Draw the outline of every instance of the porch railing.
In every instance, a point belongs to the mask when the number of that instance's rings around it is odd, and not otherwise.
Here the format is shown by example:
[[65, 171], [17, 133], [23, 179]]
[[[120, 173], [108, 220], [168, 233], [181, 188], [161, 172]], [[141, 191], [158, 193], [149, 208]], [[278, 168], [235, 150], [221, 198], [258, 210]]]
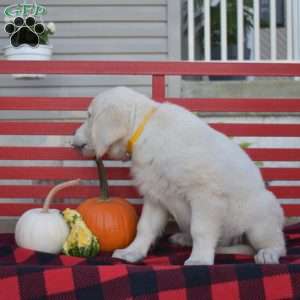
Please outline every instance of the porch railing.
[[[236, 46], [237, 50], [237, 60], [241, 61], [245, 60], [245, 36], [250, 40], [250, 46], [252, 50], [252, 54], [249, 60], [258, 61], [262, 60], [261, 55], [261, 31], [260, 8], [261, 0], [253, 0], [253, 5], [250, 9], [253, 16], [251, 31], [246, 32], [244, 26], [244, 0], [236, 0], [237, 10], [236, 32], [237, 38]], [[211, 31], [211, 19], [210, 10], [211, 6], [219, 4], [220, 14], [220, 59], [224, 61], [228, 60], [228, 41], [227, 37], [228, 33], [227, 23], [228, 19], [227, 14], [227, 0], [202, 0], [201, 16], [202, 16], [201, 24], [204, 33], [203, 38], [203, 54], [202, 59], [208, 61], [212, 60], [211, 53], [212, 48]], [[286, 57], [279, 59], [281, 60], [292, 61], [299, 60], [300, 56], [300, 41], [299, 37], [300, 23], [300, 0], [284, 0], [284, 24], [286, 37], [285, 38], [286, 44], [284, 45], [285, 49]], [[278, 55], [278, 46], [277, 39], [278, 35], [277, 22], [277, 0], [269, 0], [269, 22], [268, 26], [270, 38], [270, 42], [269, 46], [270, 50], [269, 61], [275, 61], [279, 60]], [[188, 40], [188, 59], [192, 61], [196, 60], [195, 51], [195, 0], [187, 0]]]

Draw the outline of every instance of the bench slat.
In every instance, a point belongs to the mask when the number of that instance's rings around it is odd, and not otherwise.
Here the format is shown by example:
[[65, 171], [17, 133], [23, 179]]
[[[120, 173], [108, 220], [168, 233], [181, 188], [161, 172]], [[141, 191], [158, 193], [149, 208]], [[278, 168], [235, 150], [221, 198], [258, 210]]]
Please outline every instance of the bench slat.
[[0, 147], [0, 160], [92, 160], [86, 158], [81, 155], [79, 151], [76, 150], [69, 147]]
[[[10, 203], [0, 203], [0, 215], [3, 216], [14, 217], [19, 216], [29, 209], [40, 208], [41, 206], [40, 204], [24, 203], [18, 203], [14, 204]], [[62, 210], [66, 209], [67, 208], [75, 208], [79, 205], [73, 204], [60, 204], [52, 203], [51, 208]]]
[[286, 216], [300, 216], [300, 205], [295, 205], [291, 204], [293, 205], [282, 205], [284, 212]]
[[[24, 203], [10, 204], [12, 203], [0, 203], [0, 216], [13, 217], [17, 217], [24, 213], [26, 211], [30, 209], [38, 208], [42, 207], [38, 204]], [[300, 214], [300, 205], [287, 204], [282, 206], [284, 210], [286, 216], [299, 216]], [[55, 203], [50, 207], [56, 209], [63, 210], [67, 208], [75, 208], [79, 205], [75, 204], [55, 204]], [[142, 205], [140, 204], [133, 204], [138, 214], [139, 216], [140, 214], [142, 209]]]
[[228, 124], [222, 123], [224, 124], [210, 124], [213, 128], [229, 136], [252, 136], [261, 137], [259, 136], [266, 137], [300, 137], [300, 124]]
[[16, 73], [27, 74], [60, 74], [64, 75], [77, 74], [85, 74], [128, 75], [199, 75], [244, 76], [300, 76], [300, 64], [295, 62], [291, 63], [270, 63], [236, 62], [232, 61], [228, 62], [204, 62], [168, 61], [136, 61], [132, 62], [120, 61], [61, 61], [57, 60], [53, 61], [12, 61], [0, 60], [0, 74], [12, 74]]
[[9, 122], [3, 121], [5, 122], [0, 122], [0, 134], [3, 135], [73, 135], [78, 127], [81, 125], [77, 122], [21, 122], [7, 121]]
[[[74, 149], [67, 147], [0, 147], [0, 160], [92, 160], [83, 157], [80, 152]], [[249, 148], [245, 150], [250, 156], [253, 160], [260, 161], [300, 161], [300, 148]]]
[[263, 177], [265, 181], [278, 180], [300, 180], [300, 168], [277, 168], [273, 167], [275, 168], [262, 168], [260, 169]]
[[[24, 179], [33, 180], [68, 180], [75, 179], [79, 178], [85, 180], [98, 179], [97, 171], [95, 167], [51, 167], [53, 166], [43, 167], [38, 166], [36, 167], [23, 167], [0, 167], [0, 179]], [[108, 179], [113, 180], [131, 180], [129, 167], [106, 167]]]
[[[24, 198], [44, 198], [53, 186], [54, 185], [0, 185], [1, 192], [0, 194], [0, 198], [9, 198], [13, 199]], [[98, 186], [91, 186], [81, 185], [70, 188], [67, 188], [59, 192], [55, 197], [55, 199], [74, 198], [85, 198], [98, 196], [100, 192]], [[140, 198], [140, 196], [136, 189], [132, 186], [109, 186], [110, 196], [118, 196], [128, 198]]]
[[[300, 99], [275, 99], [257, 98], [253, 99], [249, 98], [243, 99], [227, 99], [211, 98], [207, 99], [193, 98], [167, 98], [166, 101], [182, 106], [192, 111], [207, 112], [294, 112], [300, 112]], [[85, 111], [93, 98], [89, 97], [0, 97], [0, 110], [40, 110], [45, 111], [49, 110], [56, 111]]]
[[[230, 136], [260, 136], [267, 137], [265, 136], [274, 137], [300, 137], [300, 124], [256, 124], [234, 123], [215, 123], [210, 125], [210, 126], [223, 133]], [[75, 122], [13, 122], [15, 121], [7, 122], [0, 122], [0, 135], [73, 135], [81, 123]]]
[[69, 111], [82, 111], [86, 110], [92, 98], [90, 97], [30, 97], [0, 97], [0, 110], [38, 110]]
[[[66, 180], [80, 178], [86, 180], [97, 179], [98, 177], [97, 172], [95, 167], [51, 167], [53, 166], [43, 167], [38, 166], [36, 167], [10, 167], [4, 166], [6, 167], [0, 167], [0, 179], [12, 179], [45, 180]], [[264, 178], [266, 181], [275, 180], [300, 180], [300, 168], [277, 168], [262, 168], [260, 169]], [[107, 170], [108, 179], [113, 180], [129, 180], [131, 179], [129, 167], [108, 167]]]
[[275, 99], [257, 98], [253, 99], [249, 98], [243, 99], [226, 99], [212, 98], [208, 99], [188, 98], [170, 98], [165, 100], [169, 101], [168, 102], [182, 106], [193, 112], [281, 112], [300, 112], [300, 99]]
[[300, 161], [300, 148], [248, 148], [244, 150], [247, 152], [247, 153], [253, 160], [258, 161]]
[[[44, 198], [53, 186], [53, 185], [35, 185], [0, 185], [1, 193], [0, 198], [9, 198], [13, 199], [26, 198]], [[79, 198], [79, 199], [97, 196], [99, 193], [99, 186], [93, 186], [79, 185], [81, 186], [69, 188], [62, 191], [57, 194], [56, 199], [73, 198]], [[300, 198], [300, 186], [272, 186], [267, 188], [275, 194], [277, 198], [282, 199], [293, 199]], [[141, 198], [138, 192], [134, 186], [110, 186], [110, 196], [119, 196], [127, 198]]]
[[300, 198], [300, 186], [271, 186], [267, 188], [276, 195], [277, 198], [282, 199], [280, 198], [289, 199], [295, 199]]
[[[29, 209], [40, 208], [41, 206], [40, 204], [24, 203], [18, 203], [14, 204], [10, 203], [0, 203], [0, 216], [15, 217], [19, 216]], [[61, 210], [61, 211], [67, 208], [75, 208], [79, 205], [77, 204], [66, 204], [68, 203], [60, 204], [55, 204], [55, 203], [51, 205], [51, 208], [53, 208]], [[142, 205], [138, 204], [133, 204], [138, 214], [139, 215], [140, 215], [142, 207]]]
[[[69, 147], [0, 147], [0, 160], [92, 160], [82, 156], [79, 151]], [[253, 160], [258, 161], [300, 161], [300, 148], [249, 148], [245, 150]]]

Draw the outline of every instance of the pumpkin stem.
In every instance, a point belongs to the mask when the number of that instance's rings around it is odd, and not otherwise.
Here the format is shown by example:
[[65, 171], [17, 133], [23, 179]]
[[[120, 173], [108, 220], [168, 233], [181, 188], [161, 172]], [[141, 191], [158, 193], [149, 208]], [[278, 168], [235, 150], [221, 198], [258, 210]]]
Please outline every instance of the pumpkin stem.
[[100, 199], [103, 200], [107, 200], [109, 197], [109, 189], [107, 177], [106, 171], [102, 160], [101, 158], [97, 158], [96, 161], [98, 173], [100, 188]]
[[44, 202], [44, 204], [42, 208], [42, 212], [47, 213], [49, 209], [49, 207], [56, 193], [61, 190], [67, 187], [72, 186], [79, 184], [80, 180], [81, 179], [75, 179], [77, 180], [73, 180], [62, 183], [55, 186], [51, 189], [46, 198]]

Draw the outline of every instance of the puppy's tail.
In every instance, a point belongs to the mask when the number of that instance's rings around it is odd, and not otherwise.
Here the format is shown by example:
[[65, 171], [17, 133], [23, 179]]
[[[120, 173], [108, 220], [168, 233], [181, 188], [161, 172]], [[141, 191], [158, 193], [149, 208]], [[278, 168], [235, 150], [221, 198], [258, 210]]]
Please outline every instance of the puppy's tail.
[[237, 244], [235, 245], [223, 247], [217, 247], [216, 252], [218, 254], [238, 254], [249, 255], [253, 255], [255, 254], [255, 250], [249, 245], [245, 244]]

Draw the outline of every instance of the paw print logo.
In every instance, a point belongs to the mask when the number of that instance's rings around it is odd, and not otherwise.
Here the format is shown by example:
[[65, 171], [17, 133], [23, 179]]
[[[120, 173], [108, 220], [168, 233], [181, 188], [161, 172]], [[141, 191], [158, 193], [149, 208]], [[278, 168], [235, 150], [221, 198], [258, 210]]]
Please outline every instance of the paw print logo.
[[41, 23], [36, 22], [35, 18], [31, 16], [24, 18], [19, 16], [14, 19], [14, 21], [9, 23], [5, 25], [5, 30], [10, 36], [11, 46], [16, 47], [26, 44], [35, 47], [39, 45], [39, 38], [45, 31], [45, 26]]

